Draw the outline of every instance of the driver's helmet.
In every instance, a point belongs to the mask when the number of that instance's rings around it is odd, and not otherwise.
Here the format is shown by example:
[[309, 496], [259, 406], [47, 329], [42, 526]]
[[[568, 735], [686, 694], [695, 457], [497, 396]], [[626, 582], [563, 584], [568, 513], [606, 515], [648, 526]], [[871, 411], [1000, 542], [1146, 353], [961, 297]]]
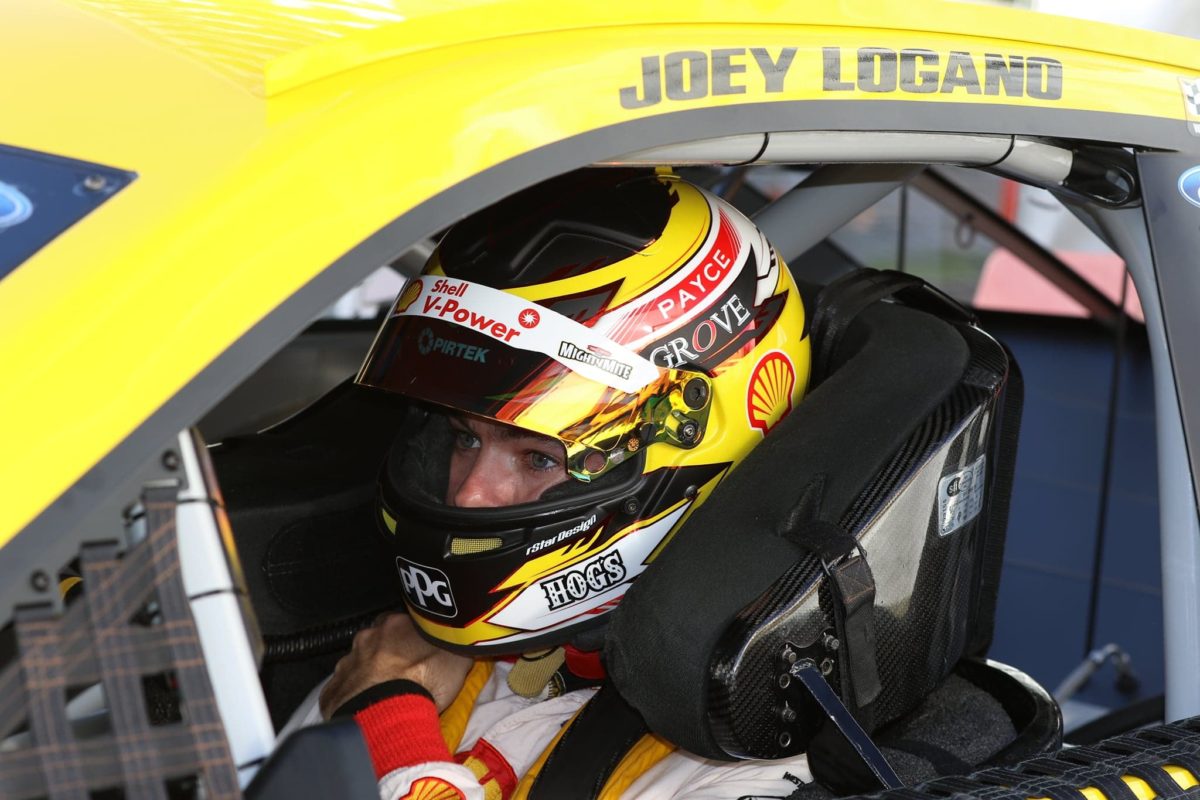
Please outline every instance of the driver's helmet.
[[810, 370], [803, 303], [786, 267], [755, 225], [726, 201], [669, 173], [597, 167], [561, 176], [522, 191], [460, 222], [444, 236], [420, 276], [407, 281], [356, 379], [361, 384], [405, 396], [407, 419], [381, 471], [379, 515], [394, 548], [406, 604], [424, 636], [452, 650], [472, 654], [528, 652], [546, 646], [595, 640], [597, 626], [717, 485], [801, 400]]

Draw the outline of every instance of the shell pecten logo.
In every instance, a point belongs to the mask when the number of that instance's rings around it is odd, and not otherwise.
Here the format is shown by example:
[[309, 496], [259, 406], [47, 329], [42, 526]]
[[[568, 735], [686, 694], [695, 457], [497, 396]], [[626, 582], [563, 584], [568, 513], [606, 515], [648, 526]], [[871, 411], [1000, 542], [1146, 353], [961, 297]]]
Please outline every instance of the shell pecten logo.
[[421, 293], [423, 286], [421, 279], [414, 279], [409, 281], [402, 291], [398, 299], [393, 314], [399, 314], [405, 312], [415, 301]]
[[771, 351], [764, 355], [754, 367], [749, 382], [747, 398], [747, 411], [749, 424], [766, 436], [792, 408], [792, 395], [796, 382], [795, 369], [789, 357], [781, 351]]
[[437, 777], [419, 779], [412, 783], [407, 794], [400, 800], [462, 800], [465, 796], [462, 791], [452, 784]]

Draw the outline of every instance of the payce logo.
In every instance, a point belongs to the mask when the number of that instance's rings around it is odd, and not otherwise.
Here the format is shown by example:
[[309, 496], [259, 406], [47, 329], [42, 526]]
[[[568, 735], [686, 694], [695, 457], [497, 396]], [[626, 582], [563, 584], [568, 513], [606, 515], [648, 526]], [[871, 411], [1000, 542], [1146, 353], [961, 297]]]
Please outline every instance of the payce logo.
[[397, 556], [396, 564], [401, 580], [404, 592], [409, 601], [421, 609], [438, 616], [453, 617], [458, 613], [447, 576], [438, 569], [415, 563]]

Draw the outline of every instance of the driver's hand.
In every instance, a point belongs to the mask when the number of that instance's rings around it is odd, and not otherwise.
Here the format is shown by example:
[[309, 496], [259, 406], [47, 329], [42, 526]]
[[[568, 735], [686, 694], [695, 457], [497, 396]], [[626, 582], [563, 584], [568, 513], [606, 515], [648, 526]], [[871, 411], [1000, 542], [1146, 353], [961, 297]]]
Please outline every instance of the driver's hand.
[[320, 708], [323, 718], [327, 719], [344, 704], [366, 689], [389, 680], [405, 679], [417, 682], [432, 694], [439, 712], [443, 711], [456, 697], [474, 660], [441, 649], [421, 638], [407, 614], [391, 613], [380, 617], [369, 627], [355, 635], [351, 652], [338, 662], [332, 676], [320, 694]]

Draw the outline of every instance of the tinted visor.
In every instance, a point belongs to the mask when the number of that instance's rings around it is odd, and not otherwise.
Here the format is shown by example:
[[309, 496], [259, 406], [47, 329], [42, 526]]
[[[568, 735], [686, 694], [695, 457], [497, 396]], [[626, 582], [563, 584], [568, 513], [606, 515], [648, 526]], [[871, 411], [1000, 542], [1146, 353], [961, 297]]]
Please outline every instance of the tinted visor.
[[568, 473], [584, 482], [604, 474], [652, 441], [670, 441], [690, 447], [699, 441], [707, 415], [711, 387], [707, 377], [684, 370], [659, 368], [636, 352], [562, 314], [482, 284], [430, 275], [411, 280], [400, 294], [357, 379], [361, 383], [556, 438], [565, 446]]
[[[652, 397], [659, 387], [656, 382], [634, 396], [585, 378], [542, 353], [514, 348], [485, 335], [451, 323], [417, 317], [393, 316], [387, 321], [358, 377], [359, 383], [511, 425], [563, 442], [571, 475], [584, 481], [605, 472], [613, 458], [635, 438], [643, 422], [642, 394]], [[602, 460], [591, 454], [598, 452], [604, 454]]]

